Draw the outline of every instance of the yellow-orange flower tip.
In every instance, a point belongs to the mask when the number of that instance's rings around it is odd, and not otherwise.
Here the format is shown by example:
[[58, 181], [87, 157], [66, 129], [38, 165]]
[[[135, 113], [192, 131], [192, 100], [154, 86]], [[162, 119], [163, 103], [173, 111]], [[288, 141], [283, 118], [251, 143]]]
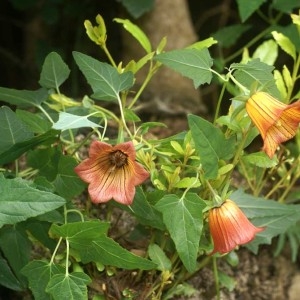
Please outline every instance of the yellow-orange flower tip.
[[135, 187], [143, 182], [149, 177], [149, 173], [137, 162], [135, 161], [136, 155], [135, 149], [133, 143], [130, 141], [113, 146], [104, 142], [94, 141], [91, 145], [89, 151], [89, 157], [81, 162], [74, 170], [81, 179], [89, 184], [88, 191], [92, 202], [97, 203], [103, 203], [113, 199], [118, 202], [125, 205], [129, 205], [132, 203], [135, 193]]
[[228, 199], [223, 202], [221, 206], [212, 208], [209, 212], [208, 220], [209, 222], [209, 227], [212, 238], [214, 244], [214, 248], [211, 254], [218, 252], [221, 254], [227, 253], [235, 249], [237, 246], [245, 244], [253, 240], [256, 234], [264, 230], [264, 228], [254, 226], [248, 219], [239, 207], [232, 200]]
[[289, 105], [282, 103], [270, 95], [264, 92], [257, 92], [248, 99], [246, 103], [246, 109], [249, 116], [259, 131], [264, 141], [263, 150], [271, 159], [273, 157], [278, 146], [282, 143], [294, 137], [298, 129], [300, 118], [300, 102], [299, 100]]

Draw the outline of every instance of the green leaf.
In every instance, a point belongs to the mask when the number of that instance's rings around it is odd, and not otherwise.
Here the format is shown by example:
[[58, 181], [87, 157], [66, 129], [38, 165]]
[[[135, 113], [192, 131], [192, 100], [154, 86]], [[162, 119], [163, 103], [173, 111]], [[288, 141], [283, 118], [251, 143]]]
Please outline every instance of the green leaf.
[[237, 24], [235, 25], [227, 26], [220, 29], [215, 33], [213, 34], [213, 38], [217, 40], [219, 45], [225, 48], [227, 48], [233, 46], [242, 35], [252, 27], [249, 25], [241, 24]]
[[152, 9], [154, 5], [154, 0], [146, 0], [142, 1], [130, 0], [121, 0], [121, 2], [123, 5], [127, 10], [134, 18], [138, 18], [144, 14]]
[[97, 221], [88, 221], [84, 222], [79, 222], [71, 223], [59, 226], [54, 224], [50, 227], [50, 232], [52, 236], [67, 238], [72, 248], [76, 249], [80, 255], [83, 263], [87, 263], [91, 261], [100, 262], [105, 265], [110, 265], [126, 269], [143, 269], [145, 270], [155, 268], [155, 266], [152, 262], [129, 252], [114, 241], [106, 236], [105, 235], [108, 229], [108, 223]]
[[34, 296], [34, 300], [49, 300], [53, 298], [46, 292], [46, 288], [51, 278], [55, 275], [60, 275], [58, 274], [65, 275], [65, 269], [59, 265], [50, 264], [48, 261], [34, 260], [36, 261], [32, 261], [28, 264], [22, 269], [22, 273], [27, 277], [29, 282], [29, 286]]
[[24, 90], [9, 89], [9, 88], [0, 87], [0, 100], [16, 106], [20, 108], [24, 108], [39, 107], [42, 103], [46, 101], [48, 97], [48, 93], [47, 89], [42, 88], [38, 90], [34, 91]]
[[288, 37], [281, 33], [279, 33], [276, 31], [272, 31], [272, 33], [273, 37], [278, 44], [281, 48], [284, 51], [293, 58], [294, 62], [296, 59], [296, 50], [295, 46]]
[[287, 231], [289, 227], [300, 221], [300, 205], [290, 205], [279, 203], [276, 201], [256, 197], [246, 194], [240, 190], [238, 190], [230, 195], [230, 199], [234, 200], [238, 206], [239, 206], [254, 225], [261, 227], [265, 227], [265, 230], [257, 234], [255, 239], [251, 243], [247, 244], [247, 248], [257, 254], [259, 245], [264, 244], [270, 244], [273, 237], [278, 235]]
[[4, 106], [0, 108], [0, 134], [1, 138], [0, 149], [0, 153], [4, 152], [17, 143], [25, 141], [31, 138], [33, 134], [28, 128], [16, 115], [9, 107]]
[[252, 1], [246, 0], [236, 0], [238, 5], [239, 14], [241, 18], [242, 22], [245, 22], [253, 13], [259, 9], [259, 7], [267, 0], [250, 0]]
[[107, 234], [109, 226], [109, 222], [102, 222], [99, 220], [92, 220], [94, 221], [77, 222], [60, 225], [52, 224], [50, 230], [50, 234], [55, 237], [61, 237], [67, 239], [75, 244], [77, 240], [81, 242], [79, 243], [85, 242], [89, 244], [103, 234]]
[[50, 52], [45, 59], [42, 69], [40, 77], [39, 83], [42, 87], [49, 88], [54, 88], [59, 91], [59, 86], [69, 77], [70, 71], [67, 65], [65, 64], [60, 55], [55, 52]]
[[165, 65], [185, 76], [193, 80], [194, 86], [196, 89], [200, 85], [206, 83], [210, 83], [212, 78], [212, 73], [210, 68], [213, 63], [212, 59], [207, 48], [199, 50], [195, 49], [183, 49], [175, 50], [159, 54], [154, 58], [159, 61]]
[[2, 196], [0, 199], [0, 227], [6, 224], [14, 224], [18, 222], [26, 220], [28, 218], [36, 216], [55, 209], [65, 204], [65, 200], [59, 196], [48, 192], [38, 190], [31, 186], [30, 186], [28, 182], [19, 178], [15, 179], [7, 179], [0, 175], [0, 193]]
[[259, 58], [262, 62], [272, 66], [275, 62], [278, 56], [278, 47], [277, 43], [273, 40], [268, 40], [259, 45], [253, 54], [253, 58]]
[[275, 9], [285, 13], [287, 13], [289, 14], [293, 12], [293, 9], [299, 9], [299, 2], [294, 0], [275, 0], [277, 1], [272, 1], [272, 2], [271, 6]]
[[116, 101], [119, 97], [119, 92], [130, 88], [133, 84], [134, 80], [132, 72], [127, 72], [120, 74], [118, 72], [115, 68], [110, 65], [106, 63], [103, 63], [87, 55], [74, 51], [73, 54], [75, 60], [80, 69], [86, 78], [92, 89], [94, 93], [92, 96], [99, 100]]
[[250, 90], [254, 83], [259, 83], [259, 85], [263, 87], [265, 91], [272, 95], [276, 98], [280, 98], [280, 94], [277, 88], [272, 72], [275, 68], [266, 64], [262, 62], [258, 59], [254, 59], [245, 64], [241, 63], [237, 63], [231, 64], [231, 69], [235, 69], [234, 76], [242, 85], [246, 87]]
[[151, 48], [151, 44], [148, 38], [144, 32], [136, 25], [131, 22], [130, 20], [126, 19], [126, 20], [118, 18], [115, 18], [114, 21], [118, 22], [116, 23], [121, 23], [126, 30], [136, 39], [147, 53], [149, 53], [152, 51]]
[[217, 44], [218, 42], [218, 41], [211, 37], [209, 38], [208, 38], [204, 40], [198, 41], [192, 44], [185, 48], [190, 49], [196, 49], [200, 50], [204, 48], [208, 48], [214, 44]]
[[[83, 263], [87, 263], [92, 261], [125, 269], [137, 269], [146, 270], [155, 268], [155, 264], [148, 260], [135, 255], [123, 248], [113, 240], [109, 238], [104, 234], [98, 231], [99, 225], [96, 225], [96, 230], [92, 228], [95, 224], [88, 225], [86, 229], [84, 222], [76, 225], [72, 229], [71, 224], [64, 225], [63, 229], [67, 231], [69, 226], [73, 231], [66, 237], [70, 243], [70, 246], [78, 251]], [[76, 226], [78, 230], [80, 225], [87, 230], [76, 232]], [[57, 230], [57, 226], [53, 225], [53, 229], [50, 231]], [[102, 229], [103, 231], [103, 224]]]
[[50, 280], [48, 285], [46, 291], [51, 294], [54, 299], [65, 300], [75, 299], [78, 300], [84, 300], [88, 299], [87, 290], [87, 285], [92, 281], [89, 276], [82, 272], [75, 272], [67, 274], [57, 274], [53, 276]]
[[81, 116], [72, 114], [65, 112], [60, 112], [59, 115], [59, 119], [53, 126], [54, 129], [61, 130], [65, 130], [78, 128], [87, 127], [95, 128], [98, 127], [103, 127], [93, 122], [88, 119], [89, 116]]
[[84, 182], [77, 175], [74, 170], [77, 164], [77, 162], [74, 157], [61, 155], [60, 156], [57, 167], [57, 174], [55, 179], [53, 182], [57, 193], [61, 196], [67, 199], [70, 199], [80, 194], [84, 190], [86, 186]]
[[23, 142], [18, 142], [2, 153], [0, 155], [0, 165], [8, 163], [18, 158], [23, 154], [29, 150], [37, 146], [38, 145], [43, 144], [45, 143], [50, 144], [57, 140], [57, 132], [53, 130], [51, 130], [41, 135], [37, 136]]
[[60, 157], [62, 154], [60, 150], [58, 148], [54, 147], [48, 147], [44, 149], [38, 149], [31, 151], [28, 152], [27, 156], [27, 160], [28, 166], [32, 167], [34, 169], [38, 169], [39, 171], [39, 175], [44, 177], [50, 182], [54, 181], [57, 174], [57, 168], [59, 161]]
[[277, 165], [278, 163], [278, 161], [276, 157], [274, 157], [271, 159], [267, 156], [265, 152], [255, 152], [257, 153], [252, 153], [248, 155], [246, 155], [241, 158], [242, 160], [243, 161], [252, 165], [257, 166], [263, 168], [271, 168]]
[[150, 258], [153, 262], [157, 264], [157, 270], [164, 271], [171, 271], [172, 265], [171, 261], [170, 260], [159, 246], [155, 244], [150, 244], [148, 248], [148, 253]]
[[18, 280], [21, 284], [22, 289], [26, 288], [27, 283], [26, 282], [26, 278], [19, 272], [29, 261], [31, 248], [31, 244], [27, 236], [26, 232], [18, 227], [7, 226], [0, 229], [0, 241], [1, 239], [0, 247], [1, 251], [6, 259], [14, 274]]
[[29, 129], [33, 132], [38, 134], [42, 134], [50, 130], [52, 125], [52, 124], [49, 120], [45, 119], [42, 115], [23, 110], [17, 109], [16, 112], [17, 117], [26, 124]]
[[[137, 187], [135, 197], [132, 205], [131, 206], [133, 213], [134, 211], [134, 216], [138, 219], [141, 224], [153, 227], [162, 230], [166, 229], [163, 222], [161, 213], [156, 210], [147, 200], [146, 196], [143, 191], [140, 187]], [[131, 212], [131, 210], [128, 211]]]
[[224, 135], [220, 129], [214, 126], [209, 122], [202, 118], [194, 115], [188, 115], [188, 121], [189, 125], [195, 145], [195, 147], [200, 156], [200, 160], [202, 167], [205, 172], [204, 176], [207, 178], [212, 179], [216, 178], [218, 173], [218, 163], [220, 159], [227, 159], [231, 158], [234, 152], [235, 142], [234, 138], [226, 139]]
[[[47, 222], [43, 221], [41, 221], [41, 218], [37, 217], [38, 218], [33, 218], [29, 219], [25, 222], [24, 223], [24, 228], [38, 241], [46, 247], [52, 251], [54, 251], [57, 244], [54, 240], [49, 237], [49, 229], [51, 225], [51, 220], [48, 219]], [[53, 212], [57, 213], [59, 212], [55, 211]], [[65, 220], [59, 220], [62, 222]], [[42, 216], [45, 217], [45, 214]]]
[[197, 195], [189, 192], [185, 197], [180, 199], [177, 195], [165, 195], [155, 206], [163, 215], [164, 222], [169, 232], [174, 243], [179, 256], [188, 272], [194, 272], [196, 268], [198, 249], [203, 226], [203, 218], [202, 211], [205, 206], [205, 204], [201, 198]]
[[0, 285], [1, 285], [9, 289], [17, 291], [22, 291], [24, 288], [20, 282], [15, 276], [12, 271], [6, 260], [1, 257], [1, 254], [0, 256], [0, 271], [1, 269], [0, 276]]

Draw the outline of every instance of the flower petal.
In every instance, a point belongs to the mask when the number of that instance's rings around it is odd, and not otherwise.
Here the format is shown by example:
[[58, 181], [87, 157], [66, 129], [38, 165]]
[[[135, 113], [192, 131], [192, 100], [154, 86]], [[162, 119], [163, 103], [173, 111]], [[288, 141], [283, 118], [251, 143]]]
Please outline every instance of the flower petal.
[[245, 244], [253, 240], [256, 234], [265, 229], [263, 228], [255, 227], [247, 218], [244, 214], [234, 202], [228, 199], [219, 207], [215, 207], [209, 211], [209, 225], [210, 231], [214, 244], [214, 249], [211, 254], [218, 252], [221, 253], [226, 253], [232, 250], [237, 246]]
[[257, 92], [249, 98], [246, 104], [246, 109], [249, 116], [259, 131], [264, 141], [263, 149], [271, 159], [272, 158], [278, 146], [282, 143], [294, 137], [298, 128], [300, 120], [300, 101], [287, 105], [281, 102], [264, 92]]
[[129, 205], [132, 203], [135, 193], [135, 186], [142, 183], [149, 177], [149, 173], [139, 164], [134, 160], [136, 156], [134, 146], [132, 142], [127, 142], [113, 146], [102, 142], [96, 141], [91, 144], [89, 152], [89, 158], [84, 160], [75, 168], [75, 172], [85, 181], [89, 184], [88, 190], [93, 203], [102, 203], [113, 199], [122, 204]]

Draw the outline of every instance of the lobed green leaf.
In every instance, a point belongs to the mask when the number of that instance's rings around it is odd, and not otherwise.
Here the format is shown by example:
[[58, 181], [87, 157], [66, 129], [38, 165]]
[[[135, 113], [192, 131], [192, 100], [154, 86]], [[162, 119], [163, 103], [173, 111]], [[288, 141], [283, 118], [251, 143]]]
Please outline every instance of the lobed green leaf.
[[134, 80], [133, 73], [127, 72], [120, 74], [118, 72], [115, 68], [110, 65], [106, 63], [103, 63], [87, 55], [74, 51], [73, 54], [75, 60], [80, 69], [86, 78], [92, 89], [94, 93], [92, 96], [98, 100], [115, 101], [119, 98], [119, 92], [130, 88], [133, 84]]
[[62, 59], [60, 55], [55, 52], [50, 52], [45, 59], [40, 76], [39, 84], [43, 87], [48, 88], [54, 88], [59, 91], [59, 86], [69, 77], [70, 71], [68, 67]]
[[212, 73], [210, 68], [213, 63], [212, 59], [207, 48], [204, 48], [200, 50], [196, 49], [188, 49], [184, 49], [174, 50], [157, 55], [154, 59], [157, 60], [165, 65], [178, 72], [184, 76], [189, 78], [193, 80], [194, 86], [196, 88], [205, 83], [210, 83], [212, 78]]
[[65, 199], [57, 195], [44, 191], [38, 190], [31, 186], [28, 181], [19, 178], [13, 179], [7, 179], [2, 175], [0, 175], [0, 193], [2, 196], [0, 199], [0, 227], [6, 224], [15, 224], [31, 217], [37, 216], [56, 209], [65, 204]]
[[46, 292], [46, 288], [51, 278], [55, 275], [60, 275], [58, 274], [65, 275], [65, 269], [59, 265], [51, 264], [49, 262], [40, 260], [33, 260], [26, 265], [22, 270], [22, 273], [27, 277], [29, 282], [29, 286], [34, 296], [34, 300], [49, 300], [53, 299], [50, 294]]

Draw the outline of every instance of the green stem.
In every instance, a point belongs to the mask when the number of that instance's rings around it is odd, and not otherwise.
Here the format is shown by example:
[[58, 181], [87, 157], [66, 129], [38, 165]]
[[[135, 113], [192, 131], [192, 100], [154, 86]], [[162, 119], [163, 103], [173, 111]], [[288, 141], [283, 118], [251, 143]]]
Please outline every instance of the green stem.
[[159, 68], [157, 65], [152, 68], [153, 66], [152, 60], [149, 69], [149, 71], [143, 83], [140, 88], [131, 102], [128, 106], [128, 109], [131, 109], [139, 98], [142, 93], [147, 85], [151, 79], [152, 77]]
[[224, 93], [226, 89], [227, 82], [225, 82], [222, 87], [218, 101], [215, 114], [213, 123], [215, 124], [217, 119], [219, 116], [220, 109], [222, 100], [224, 95]]
[[236, 58], [242, 54], [245, 48], [249, 48], [250, 47], [260, 40], [271, 31], [270, 27], [268, 27], [268, 28], [264, 30], [257, 35], [250, 41], [244, 46], [240, 48], [236, 52], [229, 56], [224, 60], [224, 64], [226, 64], [231, 61], [232, 61]]
[[58, 242], [51, 257], [50, 264], [53, 264], [54, 263], [54, 259], [60, 245], [62, 241], [62, 237], [60, 237]]
[[50, 116], [44, 108], [40, 105], [38, 106], [37, 106], [44, 114], [53, 125], [54, 123], [54, 122]]
[[293, 89], [295, 85], [299, 71], [300, 65], [300, 54], [299, 54], [296, 61], [295, 61], [292, 74], [291, 76], [292, 78], [292, 83], [291, 87], [288, 91], [287, 95], [287, 99], [290, 100], [292, 96]]
[[69, 242], [67, 238], [66, 241], [66, 259], [65, 266], [66, 264], [65, 269], [65, 276], [67, 277], [69, 274], [68, 266], [69, 264], [69, 249], [70, 251], [69, 246]]
[[217, 259], [214, 255], [212, 258], [213, 262], [213, 270], [215, 282], [216, 292], [217, 300], [220, 300], [220, 288], [218, 272], [217, 263]]
[[107, 48], [105, 44], [104, 44], [100, 46], [102, 47], [102, 48], [109, 60], [113, 67], [115, 67], [117, 70], [117, 66], [115, 62]]
[[132, 135], [130, 131], [127, 126], [124, 113], [123, 108], [122, 101], [119, 95], [118, 95], [117, 99], [118, 101], [121, 117], [122, 123], [120, 124], [119, 133], [122, 133], [123, 132], [122, 127], [124, 127], [130, 137], [132, 138]]

